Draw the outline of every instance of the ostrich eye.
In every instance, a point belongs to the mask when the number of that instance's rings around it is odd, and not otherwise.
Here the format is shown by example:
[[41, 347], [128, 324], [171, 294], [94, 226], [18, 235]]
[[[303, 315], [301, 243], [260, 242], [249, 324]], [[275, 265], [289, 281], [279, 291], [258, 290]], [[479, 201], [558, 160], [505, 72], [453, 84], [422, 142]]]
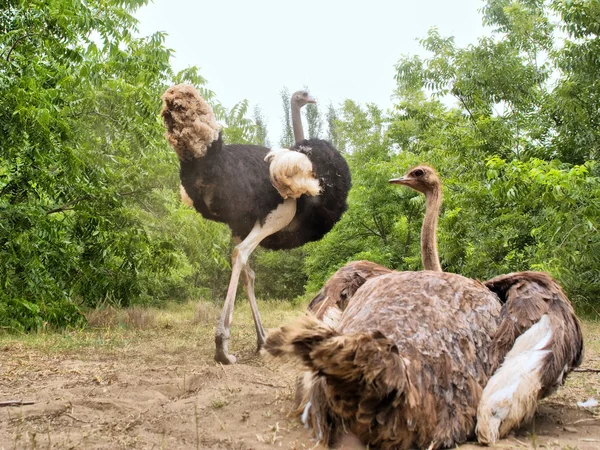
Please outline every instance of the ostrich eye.
[[417, 177], [420, 177], [424, 175], [424, 171], [422, 169], [418, 169], [413, 172], [413, 175]]

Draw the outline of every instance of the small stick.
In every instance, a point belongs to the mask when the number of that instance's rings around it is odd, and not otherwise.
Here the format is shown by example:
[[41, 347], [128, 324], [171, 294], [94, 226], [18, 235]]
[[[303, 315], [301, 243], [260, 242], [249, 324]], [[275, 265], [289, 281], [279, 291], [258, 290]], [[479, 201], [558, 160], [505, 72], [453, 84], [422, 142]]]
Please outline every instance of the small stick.
[[218, 422], [221, 428], [221, 430], [225, 430], [225, 426], [218, 417], [214, 411], [211, 411], [211, 412], [214, 416]]
[[222, 363], [219, 362], [219, 364], [222, 369], [224, 373], [226, 378], [228, 379], [228, 375]]
[[573, 370], [574, 372], [589, 373], [600, 373], [600, 369], [582, 368], [577, 368]]
[[32, 405], [36, 403], [33, 401], [13, 400], [9, 400], [11, 401], [4, 401], [0, 402], [0, 407], [23, 406], [21, 405]]
[[89, 423], [91, 422], [81, 419], [80, 419], [72, 415], [67, 413], [64, 413], [62, 414], [76, 421], [84, 423]]
[[251, 380], [246, 380], [249, 381], [251, 383], [253, 383], [270, 387], [277, 388], [286, 388], [289, 386], [277, 385], [273, 384], [259, 381]]
[[568, 425], [573, 425], [584, 422], [592, 421], [596, 421], [600, 420], [600, 418], [598, 417], [594, 417], [596, 418], [582, 419], [578, 420], [571, 423]]

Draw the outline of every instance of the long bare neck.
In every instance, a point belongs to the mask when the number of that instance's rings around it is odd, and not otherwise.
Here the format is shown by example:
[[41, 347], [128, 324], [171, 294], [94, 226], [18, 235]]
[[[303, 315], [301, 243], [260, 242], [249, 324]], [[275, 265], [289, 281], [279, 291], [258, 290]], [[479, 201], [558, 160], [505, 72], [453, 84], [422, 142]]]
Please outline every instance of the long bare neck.
[[291, 108], [292, 126], [295, 142], [299, 142], [304, 140], [304, 136], [300, 109], [301, 111], [301, 107], [295, 102], [291, 102]]
[[421, 240], [422, 261], [424, 270], [428, 270], [442, 272], [438, 254], [437, 243], [437, 231], [438, 221], [442, 200], [442, 193], [441, 186], [438, 186], [434, 189], [426, 194], [426, 211], [422, 227]]

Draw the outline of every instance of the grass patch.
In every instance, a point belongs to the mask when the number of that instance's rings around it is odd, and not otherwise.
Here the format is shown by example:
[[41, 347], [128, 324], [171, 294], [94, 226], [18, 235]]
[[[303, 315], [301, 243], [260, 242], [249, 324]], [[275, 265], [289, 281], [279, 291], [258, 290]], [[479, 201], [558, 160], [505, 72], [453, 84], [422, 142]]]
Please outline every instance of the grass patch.
[[[136, 306], [128, 308], [115, 308], [111, 306], [104, 306], [86, 311], [87, 326], [75, 330], [49, 331], [26, 334], [16, 334], [0, 331], [0, 348], [10, 349], [37, 350], [47, 354], [68, 352], [73, 353], [86, 350], [109, 353], [117, 351], [127, 351], [144, 353], [144, 346], [159, 346], [163, 351], [178, 354], [189, 352], [196, 354], [200, 351], [210, 357], [214, 351], [214, 341], [212, 337], [215, 332], [221, 309], [220, 305], [205, 301], [190, 301], [185, 303], [167, 303], [161, 308]], [[252, 351], [256, 342], [256, 335], [250, 307], [248, 301], [244, 299], [236, 303], [230, 343], [232, 351]], [[259, 301], [258, 305], [264, 327], [271, 328], [278, 326], [298, 316], [305, 308], [304, 302], [300, 303], [279, 301]]]

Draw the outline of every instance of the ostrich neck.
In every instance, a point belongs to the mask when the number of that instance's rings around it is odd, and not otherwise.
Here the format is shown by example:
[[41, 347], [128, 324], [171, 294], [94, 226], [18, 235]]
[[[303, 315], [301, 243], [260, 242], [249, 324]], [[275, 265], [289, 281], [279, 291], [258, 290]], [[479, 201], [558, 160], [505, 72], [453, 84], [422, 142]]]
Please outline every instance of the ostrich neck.
[[301, 107], [297, 104], [293, 102], [291, 106], [292, 124], [293, 132], [296, 143], [304, 140], [304, 136], [300, 111]]
[[422, 227], [421, 240], [422, 261], [424, 270], [429, 270], [441, 272], [442, 271], [439, 259], [437, 245], [437, 230], [438, 220], [442, 199], [441, 187], [437, 187], [426, 195], [426, 211]]

